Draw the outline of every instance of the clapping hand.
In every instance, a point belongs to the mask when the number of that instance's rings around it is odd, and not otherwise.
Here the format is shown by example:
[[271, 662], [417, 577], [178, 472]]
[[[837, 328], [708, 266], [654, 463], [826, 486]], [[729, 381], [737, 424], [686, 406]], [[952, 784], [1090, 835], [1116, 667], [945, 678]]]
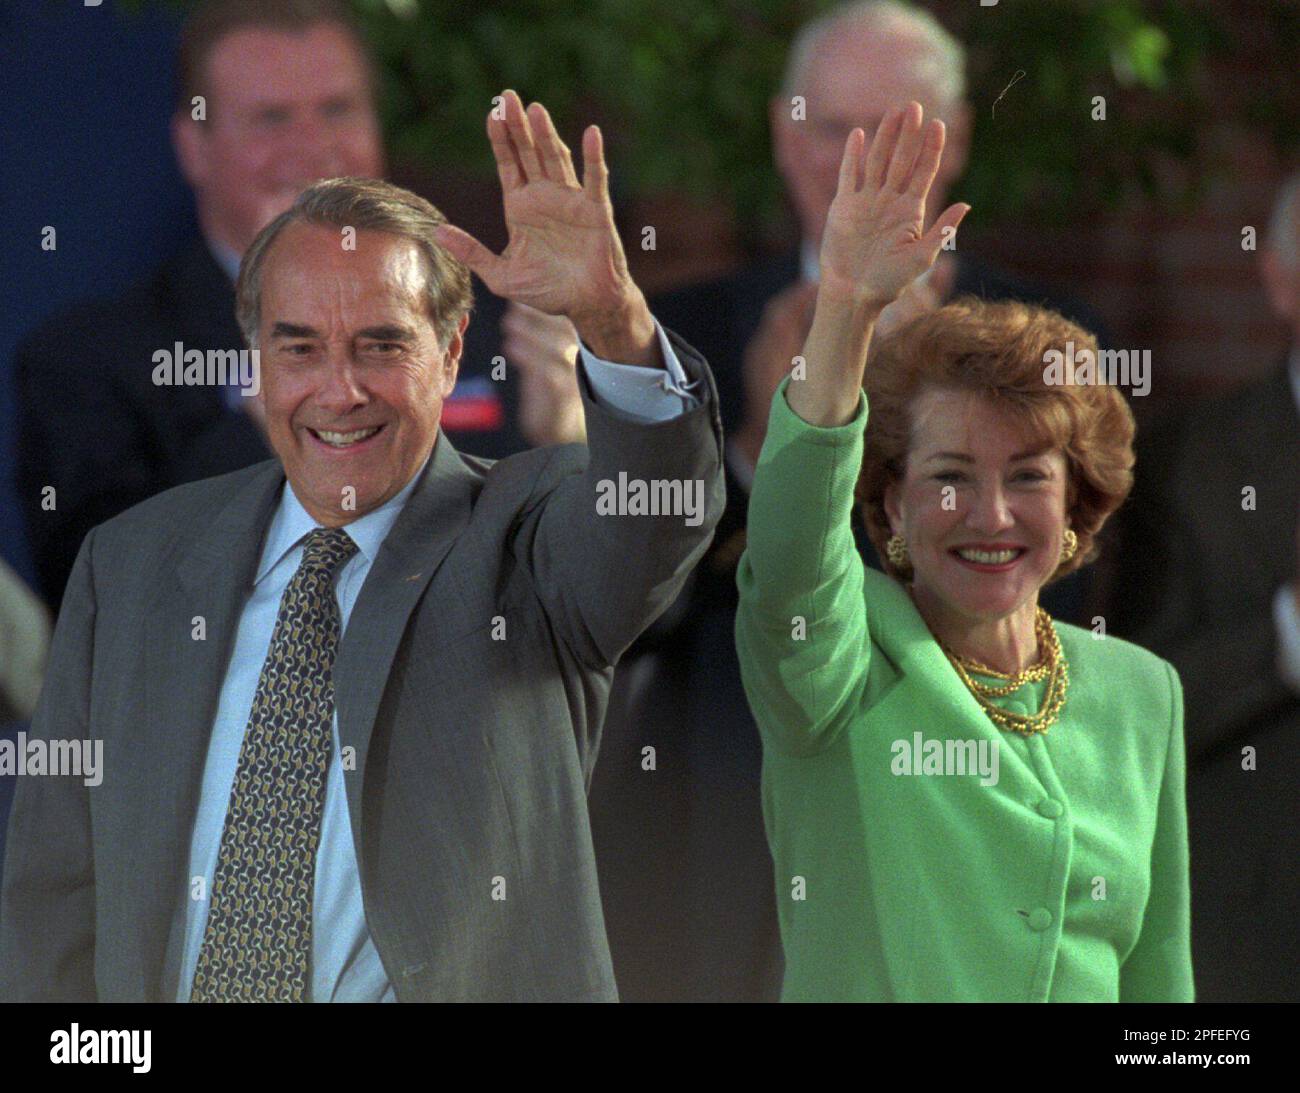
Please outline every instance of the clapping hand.
[[579, 184], [569, 148], [560, 140], [545, 106], [534, 102], [526, 111], [516, 92], [507, 90], [488, 116], [487, 127], [501, 184], [509, 243], [499, 256], [461, 229], [447, 224], [437, 229], [437, 241], [476, 273], [493, 293], [551, 315], [567, 316], [588, 346], [600, 357], [631, 364], [661, 363], [652, 319], [642, 294], [630, 276], [614, 221], [600, 131], [594, 124], [583, 132], [583, 180]]
[[534, 446], [582, 442], [586, 440], [585, 415], [577, 377], [579, 346], [572, 324], [564, 317], [548, 315], [510, 300], [501, 323], [501, 347], [506, 358], [517, 371], [520, 379], [518, 413], [520, 430], [527, 442]]

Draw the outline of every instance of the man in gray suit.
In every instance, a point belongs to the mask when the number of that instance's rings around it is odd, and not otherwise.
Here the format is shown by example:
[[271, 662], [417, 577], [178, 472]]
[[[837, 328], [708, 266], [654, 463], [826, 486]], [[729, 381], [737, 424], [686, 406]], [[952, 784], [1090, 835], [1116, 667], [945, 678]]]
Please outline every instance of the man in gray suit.
[[[382, 182], [341, 178], [312, 186], [245, 254], [237, 292], [240, 324], [260, 359], [261, 399], [277, 460], [164, 492], [87, 535], [67, 590], [29, 748], [80, 739], [103, 742], [98, 781], [65, 770], [19, 778], [0, 903], [0, 995], [6, 998], [132, 1000], [616, 1000], [602, 918], [585, 801], [614, 662], [671, 600], [706, 547], [722, 506], [720, 423], [713, 381], [702, 357], [656, 324], [628, 272], [613, 220], [599, 130], [584, 132], [582, 183], [544, 108], [506, 92], [488, 119], [511, 242], [497, 257], [416, 196]], [[437, 429], [443, 401], [453, 387], [468, 318], [470, 269], [495, 293], [572, 321], [582, 341], [582, 382], [589, 446], [540, 449], [495, 462], [460, 456]]]

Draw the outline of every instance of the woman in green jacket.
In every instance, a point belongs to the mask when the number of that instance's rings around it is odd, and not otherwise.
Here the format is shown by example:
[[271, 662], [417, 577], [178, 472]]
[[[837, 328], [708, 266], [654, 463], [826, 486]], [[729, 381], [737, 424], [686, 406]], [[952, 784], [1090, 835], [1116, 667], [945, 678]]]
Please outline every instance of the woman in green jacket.
[[[1056, 353], [1079, 365], [1096, 347], [1093, 337], [1054, 313], [1019, 304], [960, 301], [904, 323], [873, 351], [863, 390], [868, 347], [880, 312], [930, 265], [969, 207], [954, 204], [923, 234], [925, 200], [942, 154], [944, 130], [913, 102], [885, 117], [868, 151], [862, 129], [849, 136], [823, 240], [816, 312], [803, 354], [775, 396], [749, 505], [748, 548], [740, 564], [737, 639], [744, 684], [764, 741], [763, 806], [773, 857], [786, 968], [784, 1000], [1192, 1001], [1181, 688], [1170, 664], [1106, 633], [1100, 618], [1091, 631], [1055, 623], [1036, 606], [1041, 586], [1095, 557], [1095, 535], [1131, 487], [1133, 419], [1119, 391], [1062, 368]], [[854, 546], [850, 520], [855, 500], [890, 575], [865, 569]]]

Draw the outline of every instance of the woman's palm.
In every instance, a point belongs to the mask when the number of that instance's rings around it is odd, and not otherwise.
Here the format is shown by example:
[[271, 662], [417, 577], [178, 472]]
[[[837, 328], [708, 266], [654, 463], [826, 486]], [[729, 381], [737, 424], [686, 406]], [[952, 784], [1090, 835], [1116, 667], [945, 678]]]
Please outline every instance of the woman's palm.
[[838, 189], [829, 211], [822, 243], [820, 265], [822, 283], [838, 293], [881, 307], [893, 301], [904, 288], [932, 265], [950, 229], [954, 230], [970, 207], [959, 204], [948, 207], [928, 232], [924, 231], [926, 199], [938, 169], [945, 138], [943, 123], [936, 120], [923, 127], [923, 109], [915, 102], [888, 112], [863, 160], [865, 138], [860, 128], [849, 135], [842, 161]]

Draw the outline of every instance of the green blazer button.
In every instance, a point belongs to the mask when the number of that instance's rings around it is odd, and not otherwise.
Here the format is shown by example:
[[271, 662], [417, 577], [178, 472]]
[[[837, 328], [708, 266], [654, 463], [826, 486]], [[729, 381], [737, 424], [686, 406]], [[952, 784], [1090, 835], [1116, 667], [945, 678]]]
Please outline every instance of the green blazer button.
[[1040, 932], [1047, 929], [1052, 924], [1053, 918], [1051, 912], [1044, 908], [1037, 908], [1032, 911], [1028, 917], [1028, 925], [1035, 931]]
[[1053, 819], [1059, 818], [1063, 813], [1064, 809], [1060, 802], [1049, 798], [1042, 801], [1038, 804], [1037, 808], [1040, 814], [1046, 818]]

